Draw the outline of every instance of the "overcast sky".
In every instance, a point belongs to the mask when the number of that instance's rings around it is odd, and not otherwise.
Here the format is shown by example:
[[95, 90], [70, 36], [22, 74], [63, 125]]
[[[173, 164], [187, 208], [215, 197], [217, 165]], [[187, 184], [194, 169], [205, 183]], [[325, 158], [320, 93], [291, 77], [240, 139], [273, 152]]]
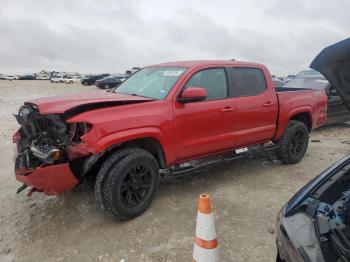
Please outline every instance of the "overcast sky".
[[175, 60], [212, 59], [234, 59], [253, 61], [266, 64], [272, 73], [280, 75], [295, 73], [306, 68], [321, 49], [328, 45], [346, 38], [350, 36], [350, 0], [257, 0], [214, 1], [200, 0], [196, 1], [184, 0], [167, 1], [163, 0], [156, 1], [78, 0], [59, 0], [55, 1], [43, 0], [0, 0], [0, 73], [19, 73], [36, 72], [42, 69], [87, 72], [122, 72], [133, 66], [139, 66]]

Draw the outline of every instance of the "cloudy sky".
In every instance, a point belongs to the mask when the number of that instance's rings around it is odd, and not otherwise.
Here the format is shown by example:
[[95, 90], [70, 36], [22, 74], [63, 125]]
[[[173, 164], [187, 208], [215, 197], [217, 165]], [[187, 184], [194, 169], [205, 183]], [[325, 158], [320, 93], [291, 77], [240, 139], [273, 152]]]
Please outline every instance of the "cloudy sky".
[[184, 0], [169, 1], [161, 0], [124, 0], [69, 0], [50, 1], [46, 0], [0, 0], [0, 73], [19, 73], [36, 72], [42, 69], [87, 72], [121, 72], [133, 66], [142, 66], [166, 61], [202, 59], [236, 59], [260, 62], [266, 64], [273, 73], [280, 75], [295, 73], [308, 67], [311, 61], [322, 48], [350, 36], [350, 0], [249, 0], [217, 1], [201, 0], [196, 1]]

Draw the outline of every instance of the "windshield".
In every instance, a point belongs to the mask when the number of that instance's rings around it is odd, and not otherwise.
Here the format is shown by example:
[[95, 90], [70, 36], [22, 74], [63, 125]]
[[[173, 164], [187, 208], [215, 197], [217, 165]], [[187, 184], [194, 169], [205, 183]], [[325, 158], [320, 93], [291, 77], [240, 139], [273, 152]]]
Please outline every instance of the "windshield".
[[124, 81], [114, 92], [140, 96], [157, 99], [164, 99], [168, 94], [176, 82], [179, 78], [187, 69], [183, 67], [147, 67], [137, 72]]
[[305, 70], [300, 72], [295, 76], [297, 77], [312, 76], [324, 77], [322, 75], [322, 74], [317, 71], [313, 70]]
[[315, 89], [319, 90], [323, 90], [329, 86], [329, 82], [322, 76], [314, 77], [300, 77], [298, 76], [292, 80], [284, 85], [284, 87], [300, 88]]

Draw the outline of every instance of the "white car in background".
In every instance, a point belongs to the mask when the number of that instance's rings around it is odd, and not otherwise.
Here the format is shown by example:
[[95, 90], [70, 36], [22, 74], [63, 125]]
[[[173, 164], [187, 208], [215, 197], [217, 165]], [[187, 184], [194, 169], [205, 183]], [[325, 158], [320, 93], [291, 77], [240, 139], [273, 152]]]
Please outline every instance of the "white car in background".
[[64, 81], [65, 83], [69, 84], [76, 83], [80, 83], [82, 78], [81, 76], [74, 76], [72, 77], [66, 77]]
[[14, 75], [8, 75], [4, 77], [6, 78], [4, 79], [12, 81], [13, 80], [17, 80], [20, 78], [18, 76]]
[[49, 76], [43, 75], [41, 76], [37, 76], [36, 79], [39, 80], [49, 80], [50, 79]]
[[61, 76], [55, 76], [51, 78], [50, 81], [52, 83], [61, 83], [65, 82], [66, 78], [67, 77]]

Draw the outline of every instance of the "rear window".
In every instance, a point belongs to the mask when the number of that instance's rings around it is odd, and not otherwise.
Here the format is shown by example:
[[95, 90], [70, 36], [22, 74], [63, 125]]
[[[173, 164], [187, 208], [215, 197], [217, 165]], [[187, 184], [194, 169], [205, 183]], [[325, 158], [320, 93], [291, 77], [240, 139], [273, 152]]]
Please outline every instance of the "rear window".
[[232, 82], [234, 91], [234, 95], [237, 97], [244, 96], [254, 96], [263, 93], [267, 88], [265, 78], [262, 71], [256, 68], [232, 68], [231, 74], [232, 78]]

